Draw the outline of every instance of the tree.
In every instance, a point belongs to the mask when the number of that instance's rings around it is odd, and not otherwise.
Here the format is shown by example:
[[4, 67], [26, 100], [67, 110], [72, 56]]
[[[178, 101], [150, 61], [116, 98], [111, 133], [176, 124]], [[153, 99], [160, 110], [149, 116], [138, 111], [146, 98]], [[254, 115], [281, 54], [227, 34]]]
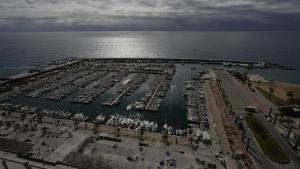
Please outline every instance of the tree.
[[214, 164], [208, 163], [207, 166], [209, 169], [216, 169], [218, 167]]
[[193, 146], [193, 139], [190, 135], [189, 140], [189, 144], [192, 148]]
[[46, 127], [42, 127], [42, 134], [45, 135], [46, 135], [47, 132], [47, 128]]
[[247, 72], [246, 70], [247, 74], [254, 68], [253, 64], [248, 64], [246, 68], [247, 68]]
[[143, 141], [144, 140], [143, 136], [144, 134], [144, 130], [145, 129], [141, 128], [139, 133], [140, 135], [139, 139], [141, 140], [139, 141]]
[[73, 125], [74, 123], [74, 129], [77, 130], [79, 125], [79, 122], [78, 121], [74, 121]]
[[239, 130], [240, 130], [244, 133], [245, 132], [245, 128], [242, 122], [239, 122], [238, 125]]
[[288, 99], [291, 105], [293, 102], [294, 93], [292, 91], [288, 91], [286, 95], [290, 98]]
[[26, 114], [24, 113], [22, 113], [20, 117], [20, 120], [23, 121], [26, 119]]
[[258, 80], [257, 83], [257, 87], [259, 87], [261, 83], [261, 80]]
[[56, 126], [59, 126], [60, 124], [60, 120], [56, 120], [55, 123]]
[[271, 97], [274, 92], [274, 88], [272, 87], [270, 87], [269, 90], [269, 98], [271, 98]]
[[119, 137], [120, 135], [120, 127], [117, 127], [116, 132], [116, 137]]
[[295, 141], [294, 148], [297, 152], [298, 150], [298, 146], [300, 143], [300, 135], [298, 134], [294, 134], [294, 139]]
[[252, 83], [250, 82], [248, 82], [248, 87], [251, 88], [252, 87]]
[[37, 118], [39, 124], [41, 125], [41, 128], [43, 128], [43, 116], [38, 116], [38, 120]]
[[243, 84], [245, 84], [247, 79], [245, 72], [244, 74], [241, 74], [240, 78]]
[[274, 125], [276, 123], [279, 115], [280, 114], [276, 113], [274, 118], [273, 123]]
[[2, 118], [3, 117], [5, 125], [6, 125], [6, 113], [4, 112], [2, 113], [1, 114]]
[[193, 135], [193, 130], [191, 129], [190, 128], [188, 132], [189, 134], [189, 142], [190, 146], [193, 146], [193, 137], [192, 133]]
[[193, 134], [193, 130], [191, 129], [190, 128], [188, 132], [191, 136]]
[[168, 145], [168, 132], [166, 128], [165, 130], [164, 128], [162, 137], [164, 142], [164, 143]]
[[100, 125], [93, 123], [93, 127], [94, 125], [93, 130], [95, 134], [98, 132], [98, 126]]

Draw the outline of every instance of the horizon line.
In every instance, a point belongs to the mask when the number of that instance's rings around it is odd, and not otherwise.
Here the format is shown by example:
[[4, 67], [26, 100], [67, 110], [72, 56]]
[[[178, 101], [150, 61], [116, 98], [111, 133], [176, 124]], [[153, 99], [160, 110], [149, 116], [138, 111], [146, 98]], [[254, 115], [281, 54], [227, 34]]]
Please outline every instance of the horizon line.
[[300, 30], [55, 30], [51, 31], [47, 30], [43, 31], [39, 30], [35, 31], [27, 31], [23, 30], [25, 31], [0, 31], [0, 33], [43, 33], [68, 32], [300, 32]]

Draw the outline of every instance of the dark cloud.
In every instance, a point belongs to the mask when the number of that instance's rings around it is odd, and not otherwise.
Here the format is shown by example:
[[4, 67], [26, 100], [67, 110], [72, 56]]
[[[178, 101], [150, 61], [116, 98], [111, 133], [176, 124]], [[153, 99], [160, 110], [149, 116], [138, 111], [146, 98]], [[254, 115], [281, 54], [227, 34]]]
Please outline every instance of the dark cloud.
[[100, 0], [33, 0], [0, 0], [0, 31], [40, 31], [75, 30], [300, 30], [300, 0], [195, 0]]

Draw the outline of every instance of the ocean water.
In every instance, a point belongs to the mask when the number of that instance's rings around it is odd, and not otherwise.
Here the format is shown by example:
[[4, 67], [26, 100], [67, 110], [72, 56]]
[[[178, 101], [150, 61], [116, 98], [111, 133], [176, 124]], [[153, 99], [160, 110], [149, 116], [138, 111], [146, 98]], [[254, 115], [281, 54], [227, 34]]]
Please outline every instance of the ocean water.
[[[23, 33], [0, 33], [0, 76], [5, 76], [21, 72], [27, 70], [29, 65], [47, 63], [57, 59], [69, 57], [93, 57], [100, 58], [105, 57], [152, 58], [213, 58], [226, 59], [257, 60], [266, 61], [288, 65], [300, 69], [300, 32], [245, 32], [58, 32], [36, 33], [29, 32]], [[300, 83], [300, 72], [296, 71], [266, 71], [264, 70], [260, 72], [268, 77], [277, 80], [281, 80]]]

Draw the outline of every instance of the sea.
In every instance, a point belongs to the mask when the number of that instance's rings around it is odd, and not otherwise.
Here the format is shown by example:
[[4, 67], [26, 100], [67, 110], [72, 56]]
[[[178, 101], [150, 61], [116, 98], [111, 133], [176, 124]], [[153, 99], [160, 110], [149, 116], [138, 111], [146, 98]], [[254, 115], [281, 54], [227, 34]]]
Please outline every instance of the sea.
[[[282, 64], [295, 68], [295, 70], [259, 69], [250, 70], [250, 73], [257, 73], [269, 80], [277, 80], [300, 84], [300, 32], [281, 32], [275, 31], [269, 32], [259, 31], [233, 32], [235, 31], [215, 32], [142, 32], [138, 31], [134, 32], [106, 32], [36, 32], [0, 33], [0, 77], [6, 77], [14, 74], [26, 72], [31, 65], [42, 64], [46, 64], [59, 59], [71, 57], [87, 58], [187, 58], [210, 59], [223, 59], [256, 60]], [[115, 96], [119, 85], [115, 86], [99, 97], [91, 105], [84, 105], [70, 104], [70, 99], [85, 91], [80, 91], [69, 96], [60, 102], [45, 101], [44, 96], [30, 99], [22, 95], [18, 96], [10, 100], [11, 103], [35, 106], [55, 110], [61, 110], [74, 113], [83, 112], [93, 118], [99, 114], [102, 113], [108, 116], [112, 114], [135, 115], [144, 119], [157, 122], [161, 126], [165, 123], [167, 123], [175, 128], [186, 128], [186, 109], [185, 104], [186, 100], [183, 96], [184, 92], [184, 81], [189, 80], [192, 68], [196, 66], [197, 70], [211, 68], [206, 65], [184, 65], [178, 64], [176, 74], [173, 79], [174, 87], [170, 88], [161, 106], [160, 111], [155, 113], [139, 112], [133, 109], [127, 111], [127, 108], [137, 100], [144, 96], [150, 89], [155, 77], [150, 77], [145, 85], [138, 89], [134, 95], [124, 98], [119, 106], [115, 108], [106, 108], [99, 105], [109, 97]]]
[[[299, 69], [300, 67], [300, 32], [260, 31], [246, 31], [236, 32], [232, 31], [216, 32], [212, 31], [196, 32], [142, 32], [138, 31], [130, 32], [111, 32], [106, 31], [102, 32], [24, 32], [0, 33], [0, 77], [6, 76], [26, 71], [30, 65], [49, 63], [54, 60], [70, 57], [120, 58], [201, 58], [224, 59], [255, 60], [266, 61], [283, 64]], [[272, 71], [267, 70], [268, 78], [275, 78], [275, 80], [282, 80], [291, 82], [300, 83], [300, 76], [298, 71], [275, 71], [276, 77]]]

